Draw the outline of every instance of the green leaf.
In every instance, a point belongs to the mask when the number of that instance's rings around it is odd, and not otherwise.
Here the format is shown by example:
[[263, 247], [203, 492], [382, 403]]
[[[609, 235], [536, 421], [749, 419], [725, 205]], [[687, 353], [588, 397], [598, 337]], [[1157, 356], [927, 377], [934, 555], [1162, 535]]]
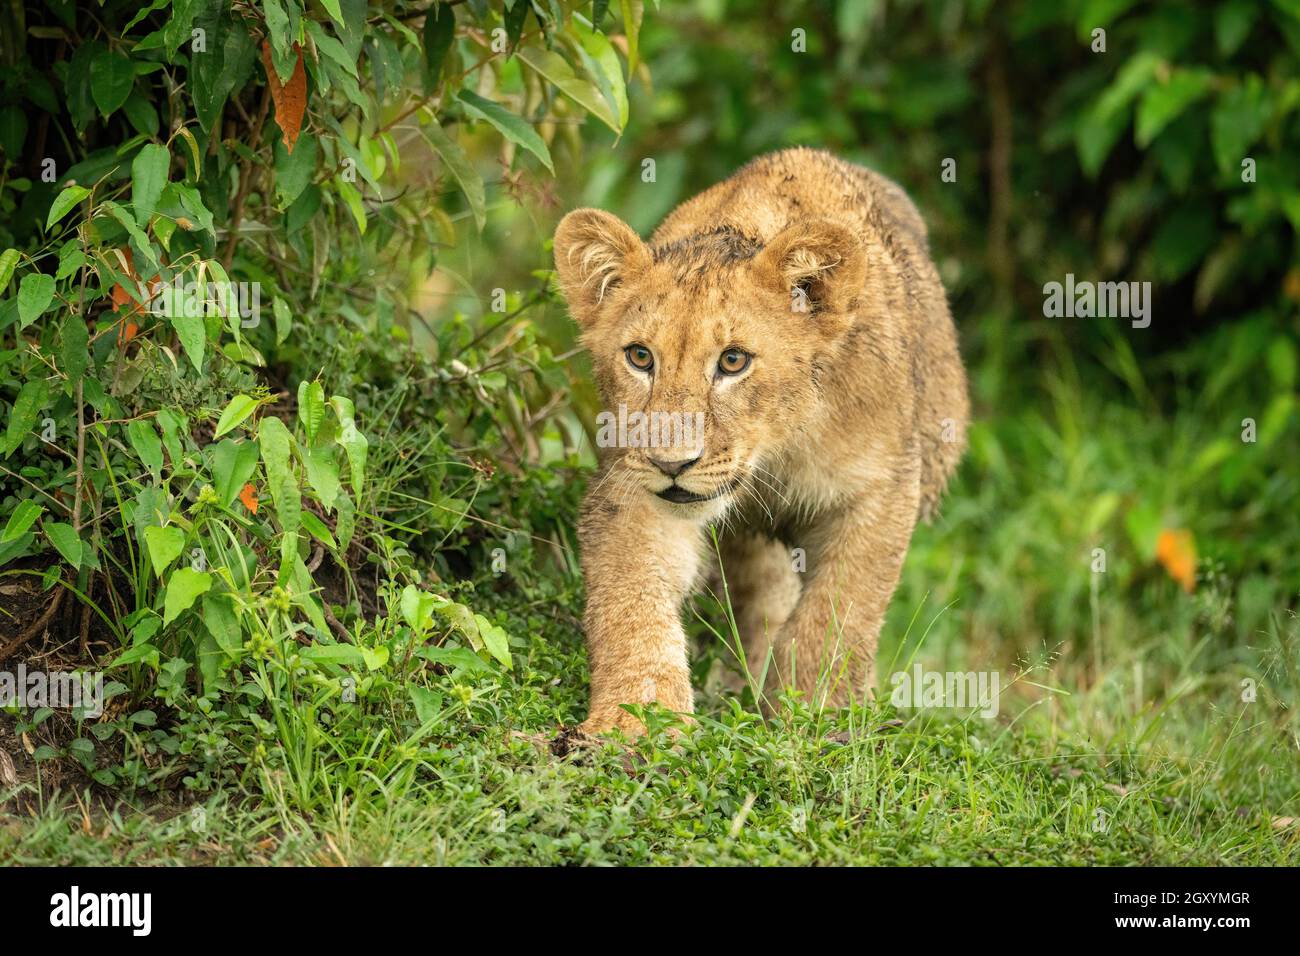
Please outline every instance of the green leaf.
[[0, 295], [3, 295], [9, 283], [21, 255], [17, 249], [10, 248], [5, 250], [0, 256]]
[[424, 133], [448, 170], [460, 186], [466, 197], [478, 229], [481, 231], [486, 222], [486, 205], [483, 181], [473, 166], [467, 155], [457, 142], [451, 139], [435, 120], [423, 128]]
[[107, 50], [103, 50], [94, 56], [90, 64], [90, 80], [92, 97], [102, 116], [107, 117], [123, 105], [130, 94], [134, 83], [135, 75], [134, 68], [129, 57]]
[[327, 527], [316, 514], [308, 510], [302, 510], [300, 515], [303, 528], [319, 541], [324, 544], [332, 550], [337, 551], [337, 543]]
[[43, 314], [49, 307], [54, 298], [55, 284], [54, 277], [44, 273], [27, 273], [20, 282], [18, 296], [18, 311], [20, 322], [20, 328], [24, 328]]
[[208, 594], [203, 597], [201, 615], [205, 625], [222, 651], [227, 655], [237, 661], [241, 658], [243, 640], [237, 613], [231, 596], [223, 594], [216, 595]]
[[356, 428], [354, 406], [350, 400], [341, 396], [331, 396], [331, 404], [341, 425], [336, 441], [343, 447], [349, 461], [353, 491], [359, 500], [364, 481], [368, 449], [368, 439]]
[[1259, 76], [1250, 75], [1241, 84], [1220, 95], [1211, 116], [1211, 137], [1216, 163], [1221, 173], [1226, 175], [1240, 170], [1240, 165], [1251, 147], [1263, 133], [1272, 110]]
[[613, 113], [608, 103], [592, 83], [577, 76], [568, 62], [553, 51], [539, 48], [525, 47], [517, 51], [516, 55], [535, 71], [553, 84], [565, 95], [599, 119], [617, 133], [622, 131], [618, 118]]
[[145, 420], [134, 420], [127, 425], [127, 433], [130, 444], [152, 475], [157, 479], [160, 475], [163, 462], [161, 441], [151, 421]]
[[254, 473], [259, 457], [259, 445], [252, 441], [236, 441], [232, 439], [225, 439], [212, 446], [211, 452], [213, 477], [216, 481], [215, 489], [223, 507], [228, 507], [235, 499]]
[[474, 619], [478, 626], [478, 631], [484, 645], [490, 654], [508, 668], [512, 666], [512, 660], [508, 645], [508, 637], [502, 628], [490, 622], [480, 614], [475, 614]]
[[34, 379], [23, 384], [15, 401], [8, 420], [3, 448], [3, 457], [9, 457], [22, 443], [24, 439], [32, 430], [37, 421], [41, 409], [45, 406], [48, 395], [48, 385], [45, 379]]
[[259, 429], [259, 441], [269, 489], [282, 527], [287, 534], [292, 535], [300, 526], [301, 500], [297, 482], [290, 468], [290, 461], [293, 438], [281, 420], [273, 416], [262, 419]]
[[206, 329], [202, 317], [173, 314], [167, 317], [174, 328], [186, 353], [197, 372], [201, 373], [206, 343]]
[[232, 399], [219, 418], [214, 434], [214, 438], [218, 438], [240, 425], [252, 414], [259, 404], [255, 399], [243, 394], [239, 394]]
[[[442, 709], [443, 698], [441, 694], [411, 683], [408, 687], [408, 691], [417, 719], [422, 726], [428, 724], [436, 718]], [[523, 0], [518, 0], [521, 4]]]
[[90, 195], [90, 190], [82, 186], [74, 184], [66, 187], [60, 192], [51, 205], [47, 218], [46, 227], [47, 231], [73, 208]]
[[151, 526], [145, 529], [144, 537], [155, 574], [161, 579], [164, 571], [182, 552], [185, 540], [185, 532], [178, 527], [169, 525], [165, 527]]
[[643, 17], [644, 7], [643, 0], [620, 0], [620, 2], [628, 48], [629, 71], [634, 72], [638, 66], [639, 46], [639, 34]]
[[164, 599], [164, 628], [192, 606], [196, 600], [210, 589], [212, 584], [212, 573], [196, 571], [185, 565], [174, 572], [168, 582]]
[[277, 346], [285, 341], [292, 330], [292, 318], [288, 305], [278, 296], [273, 299], [273, 309]]
[[334, 459], [334, 452], [332, 448], [307, 448], [303, 456], [303, 460], [306, 470], [308, 482], [320, 502], [327, 511], [334, 508], [341, 490], [338, 467]]
[[166, 147], [150, 143], [143, 147], [132, 162], [132, 203], [136, 221], [142, 229], [146, 226], [150, 217], [156, 208], [158, 201], [167, 182], [170, 163], [170, 154]]
[[359, 647], [366, 670], [372, 672], [381, 669], [389, 660], [390, 653], [388, 647], [384, 645], [380, 645], [374, 648]]
[[17, 540], [29, 530], [44, 510], [42, 506], [29, 499], [23, 499], [18, 503], [0, 535], [0, 544]]
[[298, 387], [298, 415], [308, 439], [308, 443], [314, 445], [321, 426], [324, 422], [326, 413], [324, 388], [320, 382], [303, 380]]
[[81, 316], [70, 313], [64, 321], [61, 332], [59, 357], [61, 370], [67, 377], [70, 384], [74, 384], [82, 378], [89, 364], [90, 357], [89, 348], [89, 335], [85, 320]]
[[300, 135], [291, 154], [287, 151], [281, 138], [275, 141], [274, 154], [275, 188], [280, 209], [287, 209], [311, 183], [316, 171], [320, 152], [316, 138], [304, 130]]
[[84, 552], [84, 545], [76, 530], [69, 524], [61, 522], [47, 522], [41, 525], [48, 538], [68, 564], [75, 568], [79, 568], [82, 563]]
[[1146, 148], [1165, 127], [1179, 116], [1187, 107], [1211, 90], [1213, 78], [1207, 71], [1178, 69], [1170, 74], [1167, 82], [1158, 82], [1148, 85], [1136, 112], [1135, 143], [1141, 148]]
[[508, 139], [526, 149], [540, 159], [550, 172], [555, 173], [548, 147], [532, 126], [521, 117], [510, 112], [498, 104], [466, 89], [462, 89], [458, 94], [458, 98], [469, 113], [487, 121]]
[[454, 39], [455, 27], [455, 14], [454, 10], [439, 3], [426, 13], [423, 29], [424, 65], [423, 76], [425, 93], [430, 94], [437, 89], [445, 59]]
[[339, 0], [321, 0], [322, 5], [330, 15], [331, 19], [341, 28], [345, 28], [346, 24], [340, 8]]

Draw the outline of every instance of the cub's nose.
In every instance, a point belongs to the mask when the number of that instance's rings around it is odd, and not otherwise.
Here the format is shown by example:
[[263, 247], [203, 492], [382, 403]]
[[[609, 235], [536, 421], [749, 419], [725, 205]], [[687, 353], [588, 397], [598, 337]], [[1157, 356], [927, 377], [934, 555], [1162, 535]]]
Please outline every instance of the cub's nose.
[[671, 461], [649, 457], [649, 461], [659, 470], [668, 477], [674, 478], [696, 463], [702, 455], [698, 452], [694, 457]]

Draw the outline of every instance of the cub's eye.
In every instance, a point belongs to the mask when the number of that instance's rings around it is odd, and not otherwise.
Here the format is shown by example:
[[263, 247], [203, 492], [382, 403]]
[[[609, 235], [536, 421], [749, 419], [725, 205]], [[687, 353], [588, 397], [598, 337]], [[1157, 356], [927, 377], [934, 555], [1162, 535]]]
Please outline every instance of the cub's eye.
[[731, 375], [738, 375], [748, 368], [752, 359], [750, 354], [738, 348], [729, 348], [722, 353], [718, 361], [718, 369], [722, 374]]
[[634, 344], [625, 348], [625, 354], [629, 363], [636, 369], [642, 371], [652, 370], [654, 363], [653, 355], [647, 347], [639, 344]]

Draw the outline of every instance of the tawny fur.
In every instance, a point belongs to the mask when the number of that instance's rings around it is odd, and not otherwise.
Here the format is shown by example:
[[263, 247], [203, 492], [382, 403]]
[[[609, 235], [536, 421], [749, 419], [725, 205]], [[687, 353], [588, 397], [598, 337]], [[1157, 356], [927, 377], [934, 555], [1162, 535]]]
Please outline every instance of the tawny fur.
[[[766, 155], [677, 208], [645, 243], [621, 220], [600, 210], [578, 209], [558, 224], [554, 246], [559, 281], [593, 359], [596, 382], [608, 410], [705, 414], [702, 456], [675, 479], [680, 488], [710, 500], [680, 504], [658, 497], [674, 481], [651, 461], [690, 459], [692, 448], [606, 448], [585, 500], [579, 530], [587, 592], [585, 626], [592, 670], [588, 732], [645, 729], [619, 705], [655, 701], [682, 713], [693, 709], [681, 606], [716, 565], [708, 529], [717, 528], [725, 574], [749, 668], [760, 673], [770, 652], [769, 689], [790, 684], [821, 705], [841, 705], [871, 692], [877, 639], [916, 522], [932, 514], [963, 452], [969, 411], [965, 377], [944, 292], [929, 255], [925, 223], [902, 189], [882, 176], [819, 151], [797, 149]], [[717, 361], [731, 347], [754, 356], [743, 374], [722, 375]], [[624, 350], [635, 343], [651, 350], [655, 365], [649, 373], [633, 368]]]

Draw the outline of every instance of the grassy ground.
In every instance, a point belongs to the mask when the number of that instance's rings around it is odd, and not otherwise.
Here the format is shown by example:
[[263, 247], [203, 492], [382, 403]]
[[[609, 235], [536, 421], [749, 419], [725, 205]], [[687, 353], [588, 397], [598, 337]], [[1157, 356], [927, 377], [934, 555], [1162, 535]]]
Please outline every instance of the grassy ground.
[[[880, 698], [867, 709], [817, 714], [793, 700], [761, 719], [748, 692], [736, 700], [717, 689], [731, 655], [710, 632], [725, 629], [725, 610], [706, 596], [693, 608], [700, 723], [674, 738], [669, 714], [646, 715], [658, 732], [633, 746], [577, 747], [556, 734], [584, 715], [586, 670], [578, 622], [581, 598], [572, 567], [477, 579], [456, 598], [493, 615], [511, 637], [514, 664], [508, 672], [471, 655], [412, 653], [412, 634], [389, 619], [367, 619], [356, 643], [385, 654], [348, 703], [335, 682], [305, 678], [294, 641], [267, 642], [242, 685], [216, 705], [175, 696], [159, 723], [128, 732], [117, 759], [137, 770], [136, 788], [99, 788], [57, 762], [40, 764], [1, 791], [0, 858], [16, 863], [957, 864], [1295, 864], [1300, 861], [1300, 724], [1296, 717], [1300, 636], [1286, 543], [1293, 543], [1298, 479], [1275, 466], [1295, 449], [1293, 431], [1277, 436], [1231, 487], [1204, 457], [1237, 413], [1209, 393], [1173, 412], [1142, 402], [1138, 381], [1126, 400], [1081, 388], [1059, 364], [1038, 379], [1035, 401], [1008, 402], [977, 424], [968, 461], [939, 522], [918, 531], [879, 652]], [[928, 670], [997, 671], [1004, 685], [997, 715], [988, 719], [966, 710], [895, 708], [888, 676], [918, 663]], [[1166, 526], [1194, 528], [1202, 553], [1196, 589], [1187, 594], [1152, 552], [1157, 531]], [[7, 717], [0, 743], [20, 759], [48, 738], [52, 726]], [[420, 460], [375, 450], [377, 485], [399, 497]], [[571, 510], [574, 494], [544, 493]], [[1096, 548], [1105, 550], [1105, 571], [1096, 571]]]

